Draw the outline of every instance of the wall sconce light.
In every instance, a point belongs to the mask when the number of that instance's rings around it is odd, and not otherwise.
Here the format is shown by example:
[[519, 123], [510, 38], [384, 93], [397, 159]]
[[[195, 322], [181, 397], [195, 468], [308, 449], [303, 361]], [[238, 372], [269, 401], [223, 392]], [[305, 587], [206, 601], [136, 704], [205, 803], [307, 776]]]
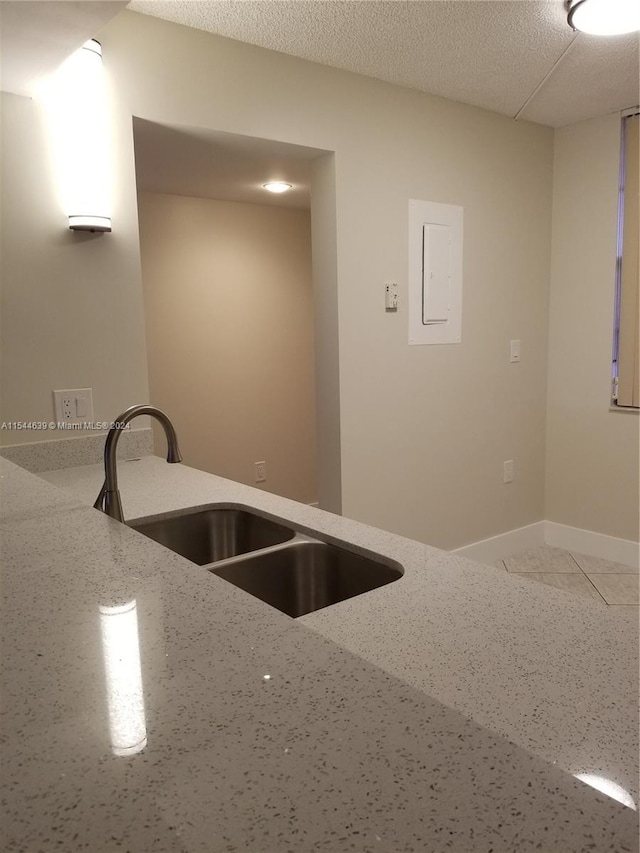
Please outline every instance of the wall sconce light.
[[68, 216], [69, 228], [76, 231], [111, 232], [111, 152], [108, 97], [100, 43], [91, 39], [65, 61], [47, 84], [43, 94], [49, 122], [55, 167], [59, 183], [62, 203]]

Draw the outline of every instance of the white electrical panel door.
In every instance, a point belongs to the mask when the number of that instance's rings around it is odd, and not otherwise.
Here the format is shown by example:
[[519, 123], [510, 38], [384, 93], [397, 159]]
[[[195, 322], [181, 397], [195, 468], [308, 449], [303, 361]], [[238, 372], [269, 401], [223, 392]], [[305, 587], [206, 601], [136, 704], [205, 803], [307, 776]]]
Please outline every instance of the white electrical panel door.
[[409, 201], [409, 343], [413, 345], [458, 343], [461, 339], [463, 209], [457, 206], [414, 200]]
[[451, 261], [451, 239], [449, 226], [431, 223], [423, 225], [423, 247], [422, 318], [423, 324], [441, 324], [447, 322], [450, 308]]

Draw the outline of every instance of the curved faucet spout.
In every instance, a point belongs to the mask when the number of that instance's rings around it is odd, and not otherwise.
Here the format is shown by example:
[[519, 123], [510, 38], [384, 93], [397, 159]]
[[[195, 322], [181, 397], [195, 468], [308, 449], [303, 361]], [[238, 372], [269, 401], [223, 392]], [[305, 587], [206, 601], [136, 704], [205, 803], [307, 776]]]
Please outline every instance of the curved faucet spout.
[[105, 479], [99, 494], [94, 504], [95, 508], [124, 523], [124, 518], [117, 480], [117, 464], [116, 451], [119, 438], [122, 431], [134, 417], [148, 415], [159, 421], [163, 428], [166, 436], [168, 445], [167, 458], [167, 463], [180, 463], [182, 459], [179, 449], [175, 430], [168, 416], [161, 410], [152, 405], [133, 405], [116, 418], [114, 426], [110, 430], [107, 436], [104, 453]]

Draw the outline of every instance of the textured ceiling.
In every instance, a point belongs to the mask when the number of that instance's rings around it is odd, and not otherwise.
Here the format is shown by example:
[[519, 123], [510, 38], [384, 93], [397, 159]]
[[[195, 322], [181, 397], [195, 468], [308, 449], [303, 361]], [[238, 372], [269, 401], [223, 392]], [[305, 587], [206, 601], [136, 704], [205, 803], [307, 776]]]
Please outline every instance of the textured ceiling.
[[533, 121], [554, 126], [559, 126], [636, 106], [639, 100], [638, 37], [634, 34], [606, 39], [582, 34], [577, 39], [558, 67], [528, 106], [523, 116]]
[[[310, 176], [309, 161], [325, 151], [266, 140], [200, 129], [172, 128], [134, 117], [134, 133], [137, 189], [146, 191], [289, 207], [306, 208], [310, 207]], [[263, 183], [279, 179], [292, 184], [294, 189], [281, 195], [275, 195], [264, 190]]]
[[[413, 3], [402, 0], [275, 0], [131, 0], [129, 9], [281, 52], [485, 108], [556, 127], [638, 104], [638, 35], [604, 39], [575, 33], [567, 26], [563, 0], [419, 0]], [[549, 78], [545, 80], [564, 52], [568, 51]]]

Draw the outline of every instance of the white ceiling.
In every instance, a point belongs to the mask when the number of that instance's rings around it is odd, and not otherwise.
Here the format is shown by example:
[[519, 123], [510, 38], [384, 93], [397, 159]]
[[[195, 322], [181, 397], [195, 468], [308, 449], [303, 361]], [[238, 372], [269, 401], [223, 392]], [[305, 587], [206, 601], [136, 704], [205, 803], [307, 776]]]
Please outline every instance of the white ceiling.
[[[639, 100], [638, 35], [604, 39], [574, 34], [566, 23], [564, 0], [383, 0], [163, 0], [131, 0], [130, 9], [278, 51], [551, 126], [559, 126], [636, 105]], [[151, 191], [300, 207], [309, 206], [309, 161], [322, 151], [189, 128], [166, 127], [135, 119], [137, 187]], [[0, 5], [1, 89], [30, 96], [35, 82], [58, 65], [127, 5], [126, 0], [4, 0]], [[261, 184], [275, 178], [294, 183], [295, 190], [279, 197], [264, 193]]]
[[[285, 207], [308, 208], [310, 204], [310, 160], [325, 152], [321, 150], [267, 140], [201, 129], [165, 126], [134, 117], [134, 133], [137, 189], [144, 191], [272, 205]], [[275, 195], [264, 190], [263, 183], [279, 179], [292, 184], [293, 188], [287, 193]]]
[[127, 0], [95, 0], [89, 3], [78, 0], [28, 0], [4, 0], [0, 5], [0, 78], [2, 91], [31, 97], [40, 80], [52, 72], [70, 55], [86, 41], [94, 36], [105, 24], [125, 7]]
[[606, 38], [576, 34], [567, 26], [564, 0], [399, 0], [235, 0], [131, 0], [128, 9], [281, 52], [485, 108], [556, 127], [637, 105], [639, 97], [638, 34]]

